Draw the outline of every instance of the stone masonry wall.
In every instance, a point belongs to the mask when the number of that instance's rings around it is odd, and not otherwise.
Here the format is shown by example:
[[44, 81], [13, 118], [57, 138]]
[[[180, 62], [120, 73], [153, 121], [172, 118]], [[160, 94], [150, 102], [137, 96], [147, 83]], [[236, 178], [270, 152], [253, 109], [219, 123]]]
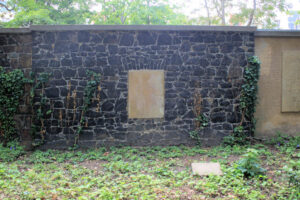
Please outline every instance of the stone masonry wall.
[[[47, 128], [47, 147], [66, 147], [74, 143], [74, 133], [78, 125], [80, 111], [77, 110], [75, 123], [72, 121], [74, 106], [72, 102], [76, 102], [75, 108], [82, 105], [84, 90], [87, 82], [86, 69], [102, 73], [100, 111], [96, 111], [97, 103], [96, 101], [88, 115], [88, 125], [80, 136], [79, 145], [90, 147], [105, 145], [170, 145], [189, 144], [193, 142], [188, 135], [190, 131], [195, 130], [194, 119], [194, 98], [197, 93], [201, 93], [202, 103], [202, 110], [209, 118], [209, 125], [200, 132], [204, 144], [212, 145], [220, 142], [223, 137], [231, 133], [235, 124], [239, 121], [240, 116], [238, 112], [239, 96], [242, 79], [243, 67], [247, 66], [247, 57], [254, 55], [254, 32], [220, 31], [124, 31], [95, 31], [32, 31], [32, 67], [34, 72], [51, 72], [53, 76], [46, 90], [46, 95], [51, 99], [53, 112], [46, 124]], [[163, 119], [129, 119], [127, 110], [128, 88], [128, 70], [141, 70], [139, 69], [158, 70], [165, 70], [165, 110]], [[67, 103], [67, 95], [76, 90], [77, 95], [75, 100], [71, 97]]]
[[[31, 71], [32, 63], [32, 36], [29, 32], [27, 33], [0, 33], [0, 66], [7, 70], [20, 69], [24, 72], [27, 77]], [[31, 122], [30, 124], [31, 118], [30, 119], [31, 113], [29, 105], [29, 94], [30, 88], [27, 86], [25, 86], [25, 93], [24, 98], [21, 103], [19, 109], [19, 114], [16, 116], [17, 128], [20, 134], [23, 143], [26, 147], [27, 143], [31, 143], [31, 137], [30, 132]]]
[[[104, 145], [168, 145], [191, 144], [195, 142], [189, 138], [189, 132], [195, 130], [195, 120], [194, 105], [195, 97], [200, 94], [202, 101], [201, 110], [210, 119], [207, 127], [199, 131], [203, 140], [202, 144], [212, 145], [220, 143], [221, 139], [232, 132], [233, 128], [240, 119], [240, 113], [238, 113], [239, 95], [241, 87], [243, 69], [247, 64], [247, 57], [254, 55], [254, 31], [229, 31], [181, 30], [177, 31], [159, 30], [144, 31], [140, 30], [78, 30], [62, 31], [57, 29], [52, 31], [34, 30], [26, 32], [0, 33], [0, 66], [10, 69], [21, 68], [27, 76], [31, 70], [38, 73], [45, 72], [52, 72], [52, 77], [45, 91], [50, 100], [53, 112], [46, 122], [47, 131], [45, 148], [65, 148], [74, 144], [74, 139], [80, 116], [80, 107], [83, 102], [83, 96], [87, 81], [86, 70], [91, 70], [102, 74], [100, 102], [100, 111], [97, 110], [97, 101], [93, 102], [91, 110], [87, 113], [88, 125], [80, 135], [79, 144], [84, 147], [92, 147]], [[165, 102], [163, 119], [128, 119], [128, 70], [164, 70]], [[23, 140], [29, 137], [30, 119], [30, 113], [26, 96], [20, 107], [20, 113], [17, 117], [18, 125]], [[75, 101], [72, 95], [76, 90], [76, 96]]]

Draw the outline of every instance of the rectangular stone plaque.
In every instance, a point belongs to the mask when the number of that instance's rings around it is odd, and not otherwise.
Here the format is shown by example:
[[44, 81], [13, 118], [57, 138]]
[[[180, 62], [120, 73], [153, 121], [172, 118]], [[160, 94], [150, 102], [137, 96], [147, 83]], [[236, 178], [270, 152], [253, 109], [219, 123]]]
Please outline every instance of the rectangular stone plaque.
[[164, 118], [164, 92], [165, 94], [164, 85], [164, 70], [130, 70], [128, 76], [128, 106], [129, 118]]
[[207, 163], [191, 163], [192, 169], [193, 174], [202, 176], [207, 175], [221, 175], [223, 174], [221, 170], [220, 164], [218, 163], [209, 162]]
[[282, 112], [299, 112], [300, 110], [300, 51], [283, 51], [282, 56], [283, 59], [282, 64]]

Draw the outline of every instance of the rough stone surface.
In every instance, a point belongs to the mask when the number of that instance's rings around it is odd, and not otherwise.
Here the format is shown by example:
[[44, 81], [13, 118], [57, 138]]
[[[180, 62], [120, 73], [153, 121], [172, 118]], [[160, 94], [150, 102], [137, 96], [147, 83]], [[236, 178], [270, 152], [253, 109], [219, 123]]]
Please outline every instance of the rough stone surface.
[[[30, 33], [6, 34], [2, 33], [0, 36], [0, 66], [7, 70], [17, 69], [21, 69], [28, 78], [31, 69], [32, 63], [32, 37]], [[19, 108], [19, 114], [15, 115], [16, 127], [22, 141], [22, 145], [27, 149], [31, 149], [31, 135], [30, 130], [31, 126], [30, 121], [31, 111], [29, 104], [30, 86], [25, 84], [25, 90], [24, 97], [21, 102]]]
[[[74, 136], [78, 125], [84, 90], [87, 81], [86, 70], [91, 70], [102, 74], [100, 101], [99, 106], [97, 100], [92, 103], [91, 111], [87, 113], [88, 125], [80, 136], [80, 145], [86, 146], [117, 145], [172, 145], [189, 144], [193, 142], [188, 135], [190, 131], [195, 130], [194, 119], [194, 102], [195, 94], [200, 92], [202, 100], [202, 110], [209, 119], [208, 126], [199, 132], [204, 144], [213, 145], [220, 143], [223, 137], [229, 134], [240, 116], [238, 112], [239, 92], [241, 88], [243, 67], [247, 64], [247, 57], [254, 54], [254, 32], [218, 31], [144, 31], [117, 30], [113, 31], [82, 30], [78, 31], [35, 31], [31, 32], [32, 40], [32, 70], [37, 73], [46, 72], [52, 72], [52, 79], [45, 90], [52, 103], [53, 112], [45, 124], [47, 125], [47, 147], [63, 148], [73, 144]], [[165, 96], [164, 119], [129, 119], [127, 110], [128, 102], [128, 70], [164, 70], [165, 78]], [[16, 45], [9, 44], [14, 39], [12, 34], [0, 34], [1, 51], [6, 53], [1, 56], [1, 65], [14, 68], [21, 61], [31, 56], [21, 56], [15, 59]], [[76, 98], [67, 101], [69, 90], [78, 92]], [[29, 61], [23, 62], [26, 67]], [[75, 109], [74, 115], [74, 102], [76, 102]], [[63, 119], [59, 118], [61, 112]], [[26, 44], [21, 48], [27, 48]]]
[[212, 163], [191, 163], [192, 169], [193, 174], [202, 176], [209, 175], [221, 175], [223, 174], [219, 163], [214, 163], [210, 162]]

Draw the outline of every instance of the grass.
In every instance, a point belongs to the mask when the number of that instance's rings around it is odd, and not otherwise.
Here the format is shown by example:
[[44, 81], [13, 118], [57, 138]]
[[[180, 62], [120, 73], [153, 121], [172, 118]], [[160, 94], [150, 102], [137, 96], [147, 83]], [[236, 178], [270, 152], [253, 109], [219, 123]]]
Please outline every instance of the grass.
[[[257, 152], [261, 167], [267, 170], [265, 174], [249, 178], [245, 178], [238, 165], [250, 146], [242, 146], [205, 148], [180, 146], [162, 147], [145, 147], [141, 148], [125, 147], [107, 149], [103, 148], [81, 151], [59, 151], [55, 150], [37, 151], [25, 154], [14, 160], [8, 158], [10, 154], [0, 145], [0, 159], [8, 161], [0, 161], [0, 199], [120, 199], [251, 199], [300, 199], [300, 193], [298, 185], [290, 182], [289, 175], [286, 169], [291, 161], [297, 162], [300, 157], [300, 150], [290, 145], [293, 141], [280, 146], [275, 143], [269, 144], [257, 144], [250, 147]], [[205, 161], [220, 162], [224, 176], [206, 176], [202, 177], [193, 175], [190, 166], [192, 162], [203, 162]], [[8, 148], [11, 153], [20, 149]], [[1, 150], [6, 156], [1, 157]], [[11, 154], [15, 156], [16, 152]]]

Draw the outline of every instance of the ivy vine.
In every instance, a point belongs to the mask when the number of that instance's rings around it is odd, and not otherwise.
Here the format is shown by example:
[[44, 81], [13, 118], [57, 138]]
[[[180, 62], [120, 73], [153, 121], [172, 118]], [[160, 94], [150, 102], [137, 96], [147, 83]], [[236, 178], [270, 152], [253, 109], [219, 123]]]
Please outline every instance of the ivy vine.
[[201, 138], [199, 132], [201, 130], [208, 126], [209, 120], [207, 116], [202, 112], [202, 100], [201, 96], [199, 92], [196, 92], [194, 98], [194, 106], [193, 110], [194, 114], [196, 117], [194, 120], [195, 126], [195, 130], [189, 132], [190, 137], [195, 140], [198, 145], [202, 144], [201, 143]]
[[256, 125], [256, 120], [254, 116], [256, 109], [258, 89], [258, 84], [260, 68], [260, 62], [257, 56], [253, 56], [248, 58], [248, 64], [244, 71], [243, 77], [244, 81], [242, 87], [240, 98], [240, 106], [241, 120], [238, 126], [234, 128], [232, 135], [228, 136], [224, 138], [224, 144], [229, 145], [239, 144], [242, 145], [248, 143], [249, 136], [254, 136], [254, 133]]
[[259, 57], [253, 56], [248, 59], [248, 63], [249, 63], [244, 72], [244, 83], [242, 86], [242, 88], [240, 100], [240, 107], [242, 114], [242, 118], [240, 124], [241, 126], [246, 121], [250, 121], [250, 134], [253, 136], [255, 129], [256, 121], [254, 115], [254, 114], [256, 110], [257, 97], [258, 89], [258, 84], [260, 68], [260, 62], [258, 58]]
[[45, 119], [52, 113], [50, 100], [46, 97], [45, 93], [45, 89], [46, 85], [49, 81], [51, 74], [46, 72], [42, 73], [41, 73], [37, 76], [35, 73], [31, 72], [30, 75], [30, 79], [28, 79], [28, 83], [32, 84], [31, 85], [30, 96], [30, 105], [32, 110], [31, 127], [31, 133], [33, 137], [36, 141], [33, 144], [33, 146], [37, 146], [43, 143], [44, 143], [45, 139], [46, 130], [45, 125]]
[[199, 130], [201, 130], [208, 126], [209, 119], [205, 116], [206, 115], [202, 113], [195, 118], [196, 124], [199, 124], [199, 126], [196, 125], [196, 130], [192, 131], [189, 132], [190, 137], [195, 140], [196, 140], [196, 142], [199, 146], [201, 143], [201, 138], [199, 134]]
[[[23, 72], [19, 69], [7, 72], [0, 66], [0, 85], [1, 83], [0, 92], [0, 139], [4, 144], [18, 137], [18, 135], [15, 129], [15, 123], [14, 116], [17, 114], [20, 102], [24, 94], [24, 84], [30, 84], [30, 105], [32, 114], [31, 121], [31, 133], [35, 141], [34, 146], [44, 143], [46, 131], [45, 121], [52, 112], [50, 99], [45, 96], [45, 88], [51, 76], [51, 73], [40, 73], [38, 76], [31, 72], [30, 74], [30, 78], [25, 78]], [[79, 134], [82, 132], [83, 128], [88, 126], [88, 121], [86, 115], [87, 112], [90, 108], [94, 101], [97, 101], [97, 112], [100, 108], [100, 93], [101, 89], [100, 85], [101, 75], [92, 71], [86, 71], [89, 78], [87, 85], [84, 91], [84, 99], [80, 111], [80, 119], [78, 128], [76, 132], [75, 143], [76, 145], [79, 138]], [[74, 110], [74, 115], [73, 119], [74, 121], [76, 111]], [[76, 104], [74, 104], [74, 109], [75, 109]], [[76, 91], [75, 96], [76, 98]]]
[[[87, 72], [86, 72], [89, 78], [89, 79], [85, 88], [84, 93], [84, 98], [83, 103], [80, 120], [78, 128], [76, 132], [75, 143], [76, 146], [81, 132], [82, 132], [83, 128], [88, 126], [88, 122], [86, 116], [87, 111], [89, 110], [94, 99], [98, 101], [97, 107], [97, 111], [99, 111], [100, 105], [100, 96], [101, 86], [100, 88], [101, 75], [92, 71], [87, 70]], [[98, 90], [98, 94], [97, 92]]]
[[3, 141], [4, 144], [17, 138], [18, 134], [16, 133], [15, 126], [16, 124], [14, 118], [18, 111], [19, 105], [24, 92], [24, 84], [26, 80], [22, 71], [18, 69], [8, 72], [7, 72], [0, 66], [0, 86], [1, 84], [0, 91], [0, 141]]

